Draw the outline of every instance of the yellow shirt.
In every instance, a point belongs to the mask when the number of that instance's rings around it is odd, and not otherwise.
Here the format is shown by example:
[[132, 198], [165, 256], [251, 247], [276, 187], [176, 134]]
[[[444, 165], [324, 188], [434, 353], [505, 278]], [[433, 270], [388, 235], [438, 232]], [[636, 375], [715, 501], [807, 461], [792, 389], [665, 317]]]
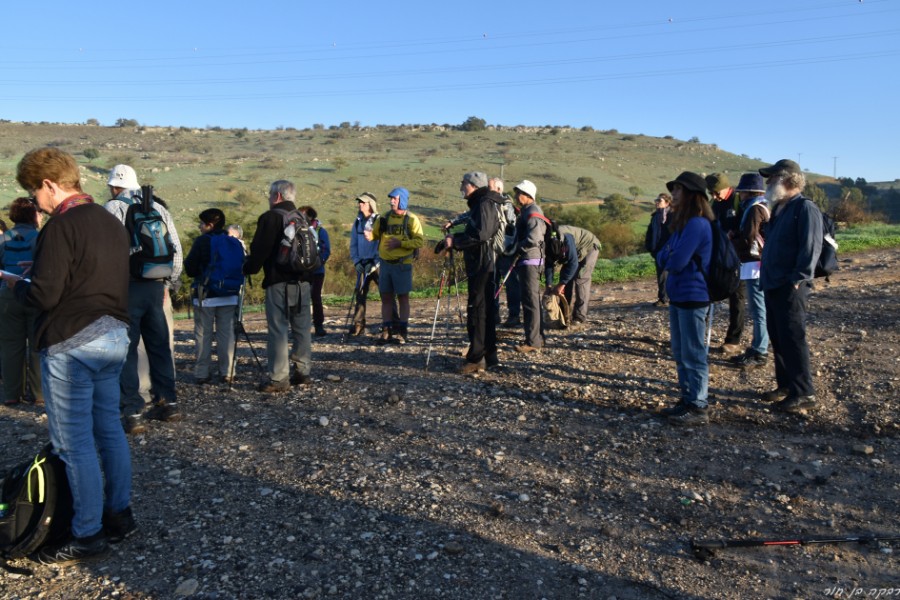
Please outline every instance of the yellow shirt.
[[[379, 255], [381, 259], [393, 263], [401, 262], [407, 264], [413, 263], [415, 250], [424, 246], [424, 233], [418, 217], [408, 211], [403, 215], [398, 215], [391, 211], [386, 218], [380, 217], [374, 221], [372, 230], [373, 238], [380, 241], [379, 246]], [[398, 248], [388, 249], [386, 241], [390, 239], [398, 239], [402, 242]], [[386, 219], [385, 231], [381, 231], [382, 223]], [[407, 220], [407, 227], [404, 229], [404, 220]]]

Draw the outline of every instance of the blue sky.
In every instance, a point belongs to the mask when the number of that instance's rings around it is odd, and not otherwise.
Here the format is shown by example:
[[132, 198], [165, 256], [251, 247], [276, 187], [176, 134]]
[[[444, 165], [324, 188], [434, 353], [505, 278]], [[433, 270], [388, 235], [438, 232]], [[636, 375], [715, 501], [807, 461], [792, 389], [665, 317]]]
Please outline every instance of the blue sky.
[[474, 115], [492, 124], [585, 126], [714, 143], [729, 151], [768, 161], [791, 157], [813, 172], [878, 181], [900, 178], [897, 64], [900, 59], [900, 2], [894, 0], [619, 1], [411, 2], [181, 2], [126, 3], [101, 0], [89, 3], [11, 3], [4, 7], [5, 30], [0, 45], [0, 119], [81, 123], [93, 118], [108, 126], [125, 117], [149, 125], [245, 127], [259, 129], [359, 122], [363, 125], [434, 123], [457, 124]]

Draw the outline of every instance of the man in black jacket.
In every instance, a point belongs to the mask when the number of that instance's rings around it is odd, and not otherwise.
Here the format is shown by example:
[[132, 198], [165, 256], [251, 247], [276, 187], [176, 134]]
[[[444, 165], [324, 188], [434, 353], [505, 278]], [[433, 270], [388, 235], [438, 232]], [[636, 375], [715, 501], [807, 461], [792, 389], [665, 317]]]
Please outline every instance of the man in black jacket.
[[[707, 186], [712, 200], [712, 209], [718, 225], [725, 231], [729, 238], [733, 240], [739, 233], [741, 217], [739, 198], [726, 175], [721, 173], [714, 173], [706, 177]], [[746, 318], [746, 292], [745, 287], [741, 285], [728, 299], [729, 305], [729, 322], [724, 341], [717, 350], [722, 353], [728, 358], [739, 354], [741, 350], [740, 344]]]
[[470, 343], [465, 362], [460, 369], [460, 373], [467, 374], [499, 366], [496, 341], [496, 323], [493, 305], [495, 263], [491, 240], [499, 227], [498, 210], [505, 200], [501, 195], [489, 189], [487, 175], [482, 172], [468, 172], [463, 177], [459, 190], [467, 201], [469, 218], [463, 232], [447, 236], [445, 242], [447, 249], [454, 248], [463, 251], [468, 281], [467, 330]]
[[[299, 281], [297, 276], [283, 269], [275, 263], [283, 235], [285, 214], [296, 209], [294, 202], [296, 193], [294, 184], [286, 180], [277, 180], [270, 185], [269, 196], [270, 209], [259, 217], [257, 227], [243, 271], [245, 275], [253, 275], [264, 269], [263, 283], [268, 334], [267, 349], [269, 381], [261, 384], [258, 390], [271, 393], [287, 391], [291, 385], [309, 384], [311, 365], [311, 290], [309, 281]], [[289, 335], [294, 340], [289, 354], [288, 348]], [[291, 373], [291, 363], [295, 367]]]

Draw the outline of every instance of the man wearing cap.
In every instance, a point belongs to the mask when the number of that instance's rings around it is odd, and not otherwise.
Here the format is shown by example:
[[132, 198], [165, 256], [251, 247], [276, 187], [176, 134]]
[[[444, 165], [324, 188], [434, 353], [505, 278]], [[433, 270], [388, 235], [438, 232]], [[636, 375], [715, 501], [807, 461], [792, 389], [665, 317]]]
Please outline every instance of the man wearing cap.
[[[412, 267], [418, 251], [424, 244], [424, 234], [419, 218], [408, 210], [409, 200], [409, 191], [404, 187], [395, 187], [388, 195], [392, 209], [389, 215], [380, 217], [374, 221], [372, 230], [364, 232], [367, 241], [379, 240], [379, 255], [381, 259], [381, 277], [379, 283], [379, 290], [381, 295], [382, 329], [378, 344], [393, 342], [404, 344], [408, 341], [409, 297], [412, 287]], [[393, 320], [395, 297], [397, 301], [399, 320]]]
[[[726, 175], [722, 173], [713, 173], [705, 178], [712, 201], [712, 209], [718, 225], [725, 231], [729, 238], [733, 240], [738, 232], [741, 217], [739, 200]], [[728, 357], [738, 354], [746, 316], [745, 311], [745, 291], [743, 286], [738, 286], [737, 290], [728, 298], [729, 306], [729, 322], [724, 341], [719, 350]]]
[[[167, 228], [174, 247], [173, 269], [171, 275], [161, 280], [138, 279], [132, 276], [129, 286], [128, 303], [130, 322], [129, 332], [130, 344], [127, 359], [121, 374], [123, 427], [127, 433], [141, 433], [144, 429], [138, 418], [145, 404], [140, 388], [139, 355], [139, 343], [143, 342], [146, 353], [154, 405], [146, 412], [145, 418], [172, 422], [181, 418], [176, 394], [170, 294], [178, 290], [183, 263], [182, 247], [172, 218], [167, 208], [155, 199], [151, 205], [161, 216]], [[108, 180], [111, 199], [104, 207], [127, 227], [129, 206], [142, 202], [141, 191], [134, 168], [120, 163], [111, 169]]]
[[261, 382], [257, 390], [268, 393], [287, 392], [292, 385], [308, 385], [311, 381], [310, 375], [312, 363], [311, 346], [311, 286], [309, 280], [303, 281], [294, 273], [278, 266], [277, 259], [284, 233], [286, 215], [295, 211], [296, 188], [294, 183], [288, 180], [276, 180], [269, 185], [269, 209], [258, 218], [256, 230], [243, 269], [244, 276], [257, 274], [262, 268], [264, 275], [262, 285], [265, 292], [265, 308], [267, 328], [268, 381]]
[[514, 198], [521, 208], [516, 224], [516, 245], [515, 254], [517, 258], [516, 268], [520, 283], [525, 339], [523, 344], [515, 346], [516, 352], [527, 353], [540, 351], [544, 343], [543, 325], [540, 299], [541, 295], [540, 275], [544, 262], [544, 250], [543, 245], [547, 222], [540, 207], [534, 202], [537, 194], [535, 184], [528, 180], [524, 180], [514, 187]]
[[[498, 286], [506, 279], [504, 286], [506, 294], [507, 308], [507, 320], [501, 324], [500, 319], [499, 294], [494, 302], [495, 319], [498, 325], [504, 327], [519, 327], [521, 323], [521, 295], [519, 282], [513, 264], [513, 257], [505, 253], [495, 253], [495, 280]], [[514, 204], [504, 192], [504, 181], [498, 177], [489, 177], [488, 182], [488, 188], [504, 197], [504, 202], [500, 211], [505, 217], [507, 223], [504, 235], [504, 248], [509, 249], [515, 244], [515, 225], [517, 214]]]
[[601, 244], [593, 233], [585, 229], [568, 225], [559, 225], [559, 231], [567, 249], [565, 256], [557, 258], [561, 267], [558, 285], [553, 285], [555, 265], [545, 257], [545, 279], [548, 293], [564, 296], [572, 310], [572, 324], [576, 326], [586, 324], [591, 292], [592, 274], [598, 258]]
[[766, 194], [771, 204], [771, 216], [766, 228], [766, 242], [762, 252], [760, 284], [765, 294], [767, 326], [774, 356], [777, 388], [762, 395], [764, 401], [777, 402], [776, 408], [788, 412], [799, 412], [816, 406], [805, 327], [808, 298], [823, 239], [822, 215], [817, 206], [801, 194], [807, 182], [798, 164], [790, 159], [783, 159], [770, 166], [760, 169], [759, 173], [766, 178]]
[[496, 338], [496, 319], [493, 307], [495, 259], [491, 241], [500, 226], [498, 213], [505, 200], [502, 195], [488, 188], [488, 178], [484, 172], [466, 172], [460, 185], [460, 192], [467, 201], [469, 215], [463, 232], [446, 235], [445, 242], [447, 249], [454, 248], [463, 252], [468, 283], [467, 316], [467, 331], [470, 344], [466, 356], [466, 361], [459, 370], [463, 375], [498, 366]]
[[366, 322], [366, 302], [370, 286], [373, 280], [377, 287], [379, 280], [379, 266], [378, 241], [370, 241], [365, 238], [365, 232], [372, 229], [378, 217], [376, 199], [373, 194], [366, 192], [356, 198], [359, 211], [351, 229], [350, 240], [350, 256], [357, 274], [357, 283], [355, 294], [352, 325], [349, 334], [355, 336], [361, 335], [365, 332]]
[[760, 261], [762, 249], [764, 245], [763, 228], [769, 217], [769, 212], [765, 197], [765, 186], [762, 176], [757, 173], [747, 173], [742, 176], [738, 185], [735, 189], [741, 201], [740, 211], [742, 215], [737, 233], [733, 239], [734, 246], [742, 264], [741, 277], [746, 283], [746, 293], [753, 325], [753, 334], [750, 346], [742, 354], [731, 359], [731, 364], [738, 367], [747, 368], [760, 367], [766, 364], [769, 340], [766, 328], [766, 317], [764, 293], [759, 285]]

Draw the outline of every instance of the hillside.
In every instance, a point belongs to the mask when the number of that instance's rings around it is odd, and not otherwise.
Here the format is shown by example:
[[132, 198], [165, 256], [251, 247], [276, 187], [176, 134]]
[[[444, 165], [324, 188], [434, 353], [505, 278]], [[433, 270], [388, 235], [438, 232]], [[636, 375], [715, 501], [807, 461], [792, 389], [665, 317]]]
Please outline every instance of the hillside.
[[[465, 209], [458, 192], [459, 177], [467, 170], [483, 170], [513, 183], [526, 178], [535, 182], [540, 196], [560, 202], [585, 199], [576, 196], [578, 177], [590, 177], [596, 182], [600, 198], [617, 192], [630, 198], [629, 187], [636, 186], [643, 190], [638, 205], [649, 211], [652, 198], [663, 189], [664, 183], [685, 169], [700, 172], [724, 171], [736, 174], [757, 168], [763, 163], [726, 152], [713, 145], [610, 131], [590, 131], [553, 127], [523, 127], [475, 132], [453, 131], [442, 126], [354, 128], [261, 131], [148, 127], [108, 127], [89, 125], [31, 124], [1, 122], [0, 127], [0, 206], [22, 193], [14, 179], [15, 164], [27, 149], [50, 144], [75, 154], [84, 168], [87, 192], [106, 199], [106, 171], [119, 161], [135, 166], [142, 183], [152, 183], [173, 208], [178, 226], [193, 228], [197, 211], [213, 205], [223, 208], [231, 220], [251, 225], [265, 206], [267, 183], [280, 178], [293, 179], [299, 186], [302, 202], [314, 205], [326, 223], [348, 224], [356, 213], [355, 196], [369, 190], [381, 199], [396, 184], [411, 189], [411, 206], [426, 218], [426, 225], [437, 226], [445, 216]], [[96, 149], [100, 156], [90, 161], [83, 154], [88, 149]]]

